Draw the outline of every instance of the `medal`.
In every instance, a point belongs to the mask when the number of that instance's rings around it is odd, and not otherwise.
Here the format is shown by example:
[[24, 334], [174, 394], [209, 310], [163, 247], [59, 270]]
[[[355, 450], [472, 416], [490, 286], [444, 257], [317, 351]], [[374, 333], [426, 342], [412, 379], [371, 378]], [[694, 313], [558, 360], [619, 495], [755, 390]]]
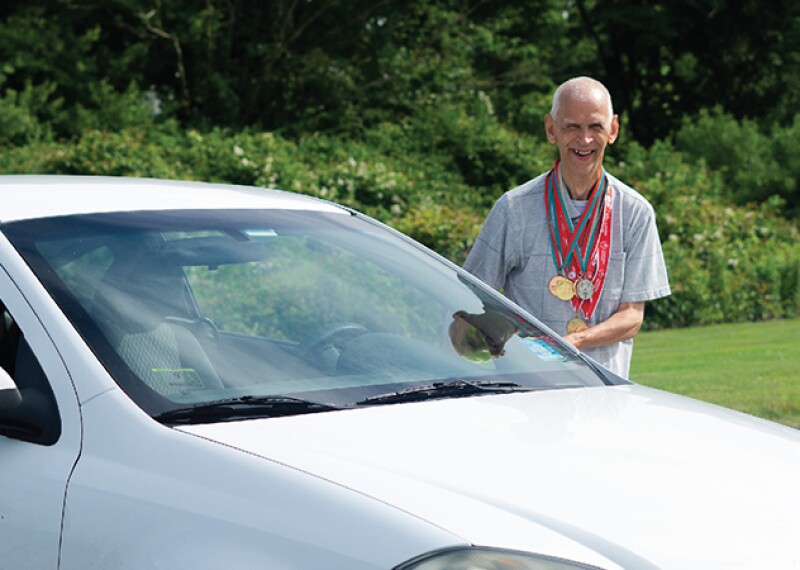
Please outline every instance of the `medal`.
[[551, 279], [548, 285], [548, 288], [551, 294], [561, 300], [568, 301], [572, 299], [575, 294], [575, 286], [573, 282], [563, 276], [557, 275]]
[[566, 330], [568, 334], [580, 332], [588, 328], [587, 323], [577, 316], [576, 316], [568, 321]]
[[575, 290], [576, 294], [580, 299], [585, 300], [591, 299], [591, 298], [594, 293], [594, 286], [590, 279], [584, 278], [580, 278], [575, 284]]

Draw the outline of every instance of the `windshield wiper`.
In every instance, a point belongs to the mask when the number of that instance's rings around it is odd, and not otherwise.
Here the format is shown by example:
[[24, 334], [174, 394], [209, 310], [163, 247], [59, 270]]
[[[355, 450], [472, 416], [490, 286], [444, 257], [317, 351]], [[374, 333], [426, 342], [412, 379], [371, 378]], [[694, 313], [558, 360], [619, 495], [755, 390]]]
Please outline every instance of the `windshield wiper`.
[[237, 419], [276, 417], [335, 410], [341, 409], [333, 405], [310, 401], [289, 396], [255, 396], [250, 395], [240, 397], [209, 402], [171, 410], [162, 413], [154, 417], [157, 421], [168, 424], [198, 424]]
[[447, 382], [437, 382], [427, 385], [416, 386], [401, 390], [367, 398], [356, 403], [356, 405], [373, 405], [403, 402], [421, 401], [431, 399], [454, 397], [463, 397], [489, 393], [493, 394], [531, 391], [535, 389], [509, 381], [471, 381], [460, 379]]

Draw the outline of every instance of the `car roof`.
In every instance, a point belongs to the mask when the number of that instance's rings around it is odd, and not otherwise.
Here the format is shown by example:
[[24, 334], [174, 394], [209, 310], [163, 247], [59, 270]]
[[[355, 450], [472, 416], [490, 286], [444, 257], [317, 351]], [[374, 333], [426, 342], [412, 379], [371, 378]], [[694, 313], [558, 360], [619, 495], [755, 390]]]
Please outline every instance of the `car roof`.
[[191, 209], [281, 209], [344, 212], [342, 208], [318, 199], [278, 190], [235, 185], [120, 177], [44, 175], [0, 175], [0, 223], [29, 219], [69, 215], [129, 211]]

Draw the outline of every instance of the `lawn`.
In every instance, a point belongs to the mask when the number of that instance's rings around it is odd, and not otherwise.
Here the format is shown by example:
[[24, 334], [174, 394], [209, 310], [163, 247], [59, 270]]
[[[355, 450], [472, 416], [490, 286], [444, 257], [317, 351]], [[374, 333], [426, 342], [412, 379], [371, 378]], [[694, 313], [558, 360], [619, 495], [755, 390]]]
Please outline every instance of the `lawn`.
[[786, 320], [743, 324], [722, 325], [641, 333], [636, 337], [630, 378], [638, 383], [718, 404], [795, 427], [800, 427], [800, 320]]

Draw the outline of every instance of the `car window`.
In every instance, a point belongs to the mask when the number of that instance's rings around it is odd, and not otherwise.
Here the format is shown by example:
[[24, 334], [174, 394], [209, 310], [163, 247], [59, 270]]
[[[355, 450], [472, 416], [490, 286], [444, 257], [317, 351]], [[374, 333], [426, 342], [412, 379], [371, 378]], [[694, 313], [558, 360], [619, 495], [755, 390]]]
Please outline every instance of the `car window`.
[[573, 351], [499, 295], [419, 247], [367, 219], [345, 213], [221, 210], [209, 211], [142, 212], [69, 217], [9, 224], [3, 228], [106, 368], [129, 395], [151, 414], [225, 401], [278, 396], [337, 407], [392, 401], [382, 396], [412, 390], [418, 397], [457, 397], [474, 393], [478, 384], [499, 389], [547, 389], [600, 385], [604, 380]]

